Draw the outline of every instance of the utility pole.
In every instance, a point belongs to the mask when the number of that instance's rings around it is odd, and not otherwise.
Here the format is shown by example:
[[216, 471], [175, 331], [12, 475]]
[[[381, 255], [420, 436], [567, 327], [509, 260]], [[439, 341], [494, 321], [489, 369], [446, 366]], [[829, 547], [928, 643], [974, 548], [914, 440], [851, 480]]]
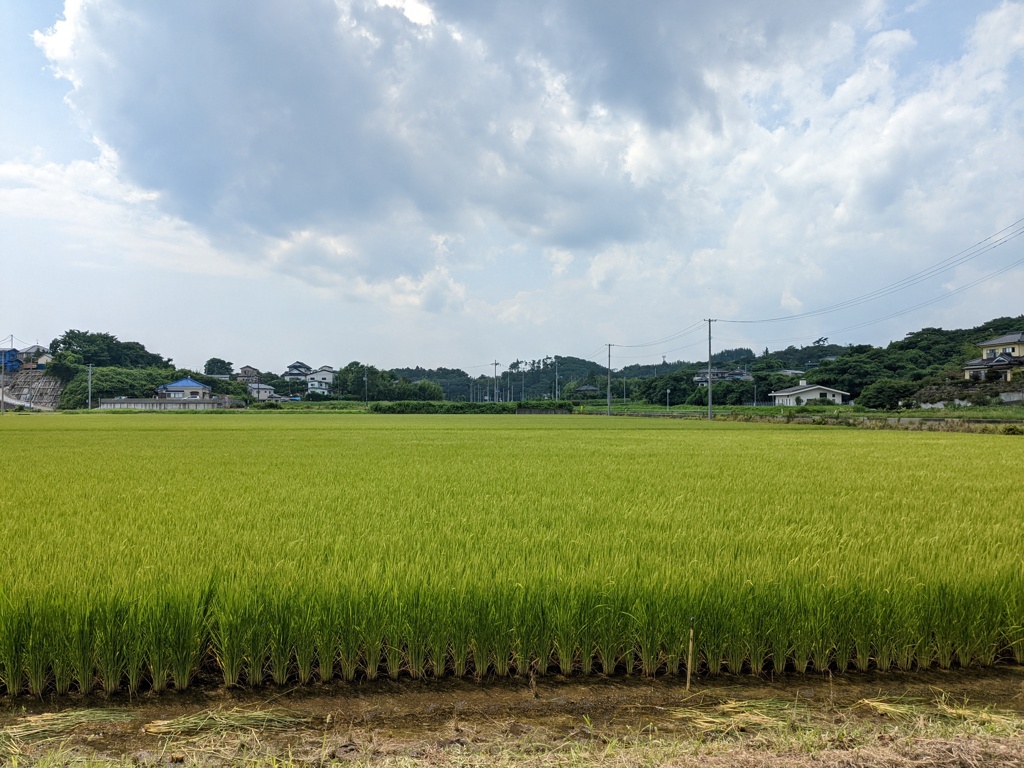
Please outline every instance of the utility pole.
[[496, 360], [493, 362], [494, 370], [494, 400], [497, 401], [497, 389], [498, 385], [497, 382], [497, 376], [496, 372], [497, 366], [501, 364]]
[[670, 409], [670, 398], [671, 388], [667, 388], [666, 391], [666, 410], [669, 411]]
[[92, 378], [93, 364], [90, 363], [88, 367], [88, 409], [91, 409], [92, 389]]
[[611, 405], [612, 401], [611, 384], [611, 351], [612, 343], [607, 343], [608, 351], [607, 385], [607, 415], [611, 417]]
[[[6, 358], [1, 352], [0, 355], [0, 415], [5, 415], [5, 405], [6, 393], [5, 388]], [[13, 348], [13, 333], [10, 337], [10, 348]]]
[[364, 405], [368, 410], [368, 373], [367, 368], [364, 364], [364, 377], [363, 375], [364, 383]]
[[713, 420], [712, 389], [712, 365], [711, 361], [712, 353], [712, 328], [711, 324], [717, 320], [714, 319], [707, 319], [708, 325], [708, 378], [707, 382], [708, 396], [708, 419]]

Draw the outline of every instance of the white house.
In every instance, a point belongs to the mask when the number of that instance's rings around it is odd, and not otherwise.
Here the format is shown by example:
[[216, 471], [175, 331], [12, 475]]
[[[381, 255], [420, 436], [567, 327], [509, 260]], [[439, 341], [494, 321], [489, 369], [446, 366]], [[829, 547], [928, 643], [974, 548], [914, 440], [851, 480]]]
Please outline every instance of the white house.
[[282, 376], [285, 380], [294, 382], [299, 381], [304, 381], [309, 374], [312, 373], [312, 368], [308, 365], [300, 361], [296, 361], [290, 365]]
[[318, 370], [308, 372], [305, 377], [307, 382], [320, 382], [330, 385], [335, 382], [336, 374], [334, 370], [331, 366], [321, 366]]
[[982, 358], [967, 361], [964, 365], [964, 378], [970, 380], [999, 379], [1012, 382], [1015, 371], [1019, 372], [1024, 366], [1024, 332], [1016, 332], [983, 342], [979, 346], [982, 352]]
[[247, 386], [250, 396], [258, 402], [263, 402], [272, 399], [275, 394], [275, 389], [271, 386], [263, 384], [249, 383]]
[[307, 382], [307, 391], [310, 393], [314, 393], [326, 395], [329, 394], [330, 385], [328, 382], [314, 379], [309, 379]]
[[801, 380], [799, 385], [769, 393], [775, 405], [788, 406], [820, 404], [842, 404], [845, 398], [849, 398], [849, 393], [836, 389], [816, 384], [808, 385], [806, 380]]

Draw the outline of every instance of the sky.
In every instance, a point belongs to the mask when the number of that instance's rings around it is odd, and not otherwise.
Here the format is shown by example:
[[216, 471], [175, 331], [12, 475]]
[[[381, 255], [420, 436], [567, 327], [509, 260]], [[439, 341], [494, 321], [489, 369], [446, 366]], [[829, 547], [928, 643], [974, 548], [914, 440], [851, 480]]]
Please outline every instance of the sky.
[[16, 346], [49, 342], [68, 329], [108, 332], [198, 370], [211, 356], [280, 373], [288, 364], [459, 367], [472, 373], [556, 354], [590, 358], [614, 367], [706, 358], [709, 317], [714, 350], [747, 346], [759, 351], [815, 342], [885, 344], [923, 327], [964, 328], [1024, 310], [1024, 0], [758, 0], [609, 2], [605, 0], [339, 0], [140, 3], [123, 0], [0, 0], [0, 343], [13, 334]]

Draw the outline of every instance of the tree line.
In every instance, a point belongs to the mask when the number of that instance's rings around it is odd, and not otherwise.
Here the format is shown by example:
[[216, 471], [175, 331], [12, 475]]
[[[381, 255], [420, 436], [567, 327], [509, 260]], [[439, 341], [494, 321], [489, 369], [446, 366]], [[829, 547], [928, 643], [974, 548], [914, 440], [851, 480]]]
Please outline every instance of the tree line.
[[[767, 401], [769, 392], [795, 385], [801, 379], [848, 392], [859, 404], [874, 408], [894, 408], [931, 392], [962, 390], [976, 385], [962, 381], [962, 364], [978, 354], [977, 344], [987, 339], [1024, 329], [1023, 316], [996, 318], [973, 328], [950, 330], [926, 327], [884, 347], [830, 344], [824, 336], [810, 345], [756, 353], [748, 348], [722, 350], [712, 354], [711, 367], [744, 371], [749, 380], [716, 382], [712, 388], [716, 404], [739, 405]], [[570, 356], [546, 356], [534, 360], [515, 360], [496, 371], [489, 366], [472, 374], [461, 369], [412, 367], [383, 369], [354, 360], [338, 370], [328, 398], [346, 400], [503, 402], [547, 399], [602, 400], [607, 396], [608, 368], [594, 361]], [[53, 359], [46, 371], [66, 383], [61, 407], [82, 407], [86, 400], [86, 369], [93, 364], [93, 397], [150, 397], [160, 384], [189, 375], [212, 387], [215, 393], [248, 397], [246, 385], [214, 377], [233, 374], [233, 363], [219, 357], [208, 360], [202, 373], [174, 368], [172, 360], [148, 351], [140, 342], [122, 342], [111, 334], [70, 330], [50, 343]], [[707, 368], [707, 361], [663, 361], [657, 364], [629, 365], [612, 371], [612, 397], [658, 405], [706, 405], [708, 391], [693, 379]], [[260, 372], [260, 382], [272, 386], [278, 394], [313, 399], [325, 396], [306, 392], [306, 382], [287, 382], [277, 372]]]

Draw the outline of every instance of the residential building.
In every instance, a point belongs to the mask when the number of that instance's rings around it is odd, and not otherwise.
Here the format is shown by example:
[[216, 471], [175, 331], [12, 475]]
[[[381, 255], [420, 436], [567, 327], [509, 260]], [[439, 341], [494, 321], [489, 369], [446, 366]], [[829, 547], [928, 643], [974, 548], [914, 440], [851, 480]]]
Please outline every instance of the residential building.
[[255, 383], [249, 383], [247, 386], [249, 395], [258, 402], [264, 402], [275, 398], [275, 391], [273, 387], [268, 385]]
[[40, 355], [47, 354], [49, 353], [49, 348], [36, 344], [25, 348], [19, 351], [19, 356], [23, 363], [28, 362], [37, 362]]
[[0, 365], [5, 373], [10, 374], [16, 373], [21, 369], [22, 363], [18, 350], [13, 348], [7, 349], [0, 349]]
[[282, 376], [283, 379], [294, 382], [305, 381], [307, 376], [314, 371], [310, 366], [300, 361], [290, 364]]
[[801, 380], [799, 385], [772, 392], [768, 395], [773, 399], [774, 405], [789, 406], [817, 404], [841, 404], [849, 397], [849, 393], [836, 389], [816, 384], [809, 385], [805, 380]]
[[309, 379], [307, 382], [307, 391], [310, 393], [314, 393], [326, 395], [329, 394], [330, 384], [325, 381], [313, 379]]
[[[753, 377], [745, 371], [739, 370], [732, 370], [712, 369], [710, 370], [712, 384], [727, 381], [753, 381]], [[708, 372], [706, 368], [705, 370], [699, 372], [693, 377], [693, 381], [699, 386], [707, 386], [708, 378]]]
[[260, 371], [254, 367], [246, 365], [241, 367], [236, 377], [236, 381], [248, 384], [259, 383], [260, 375]]
[[159, 399], [178, 398], [207, 400], [213, 397], [212, 388], [195, 380], [190, 376], [177, 381], [159, 386], [156, 393]]
[[1024, 332], [1015, 332], [980, 343], [981, 357], [966, 362], [963, 368], [965, 380], [999, 379], [1012, 382], [1013, 373], [1024, 367]]
[[314, 371], [310, 371], [305, 378], [307, 382], [315, 382], [325, 383], [329, 386], [334, 384], [336, 377], [336, 371], [330, 366], [322, 366]]

